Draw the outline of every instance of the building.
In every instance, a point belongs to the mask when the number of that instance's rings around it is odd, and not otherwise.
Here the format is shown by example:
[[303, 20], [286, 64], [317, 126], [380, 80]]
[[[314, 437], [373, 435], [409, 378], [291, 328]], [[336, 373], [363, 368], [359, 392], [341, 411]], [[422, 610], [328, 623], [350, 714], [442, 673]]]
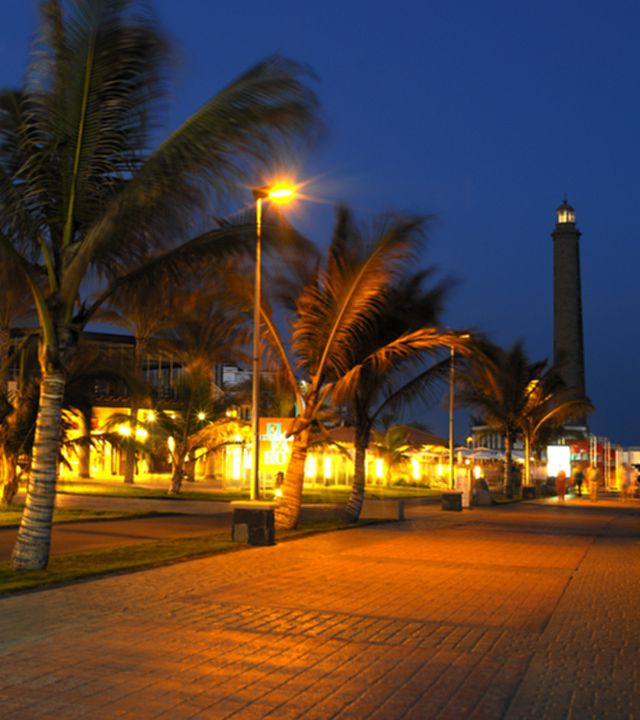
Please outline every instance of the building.
[[[556, 225], [551, 235], [554, 244], [553, 267], [554, 278], [553, 329], [553, 358], [567, 386], [577, 389], [582, 397], [586, 395], [583, 330], [580, 260], [579, 241], [581, 234], [576, 225], [575, 209], [565, 200], [556, 210]], [[586, 418], [582, 416], [576, 418], [565, 427], [569, 434], [580, 435], [587, 432]]]

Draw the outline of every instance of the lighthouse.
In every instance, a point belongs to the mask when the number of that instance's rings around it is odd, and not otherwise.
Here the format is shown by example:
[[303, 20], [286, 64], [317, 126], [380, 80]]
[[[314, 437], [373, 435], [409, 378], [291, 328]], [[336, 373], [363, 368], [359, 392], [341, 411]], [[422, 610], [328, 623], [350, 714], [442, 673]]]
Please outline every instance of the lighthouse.
[[[554, 361], [566, 385], [579, 391], [581, 396], [585, 396], [585, 375], [579, 242], [581, 234], [576, 225], [575, 209], [566, 200], [557, 208], [555, 228], [551, 235], [554, 245]], [[587, 431], [586, 418], [580, 417], [572, 420], [567, 430]]]

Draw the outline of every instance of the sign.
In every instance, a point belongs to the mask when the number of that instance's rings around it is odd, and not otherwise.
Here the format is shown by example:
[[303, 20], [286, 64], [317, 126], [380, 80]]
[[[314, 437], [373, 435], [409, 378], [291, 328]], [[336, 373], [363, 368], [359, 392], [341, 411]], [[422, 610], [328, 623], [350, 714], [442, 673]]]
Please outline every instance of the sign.
[[260, 418], [260, 451], [261, 457], [260, 462], [261, 470], [274, 473], [286, 470], [290, 457], [293, 438], [287, 436], [294, 418]]

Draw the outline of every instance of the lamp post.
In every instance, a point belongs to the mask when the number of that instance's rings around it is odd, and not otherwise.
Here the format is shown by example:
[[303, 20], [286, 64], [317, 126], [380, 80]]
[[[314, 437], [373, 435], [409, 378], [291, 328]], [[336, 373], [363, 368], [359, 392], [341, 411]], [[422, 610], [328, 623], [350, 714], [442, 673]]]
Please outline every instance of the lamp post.
[[450, 347], [450, 374], [449, 397], [449, 471], [451, 488], [455, 490], [454, 467], [454, 395], [455, 373], [455, 350], [452, 344]]
[[279, 202], [286, 202], [294, 196], [294, 189], [284, 184], [278, 184], [271, 187], [263, 187], [254, 189], [253, 194], [256, 204], [256, 244], [254, 294], [253, 323], [252, 374], [252, 431], [253, 445], [252, 468], [250, 491], [250, 500], [258, 500], [260, 496], [259, 475], [260, 466], [259, 457], [259, 414], [260, 372], [261, 365], [260, 348], [261, 281], [261, 247], [262, 225], [262, 211], [263, 201], [270, 199]]
[[[450, 366], [449, 389], [449, 469], [451, 489], [455, 489], [454, 466], [454, 397], [455, 375], [455, 349], [453, 345], [450, 345]], [[457, 336], [461, 339], [466, 340], [472, 337], [467, 333]]]

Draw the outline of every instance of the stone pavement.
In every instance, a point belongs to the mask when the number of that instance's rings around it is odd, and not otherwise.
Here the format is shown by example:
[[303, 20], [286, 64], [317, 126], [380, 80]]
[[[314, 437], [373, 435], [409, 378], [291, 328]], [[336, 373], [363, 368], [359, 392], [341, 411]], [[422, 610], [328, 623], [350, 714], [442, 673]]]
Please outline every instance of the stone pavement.
[[584, 501], [560, 506], [554, 503], [528, 503], [446, 514], [431, 506], [412, 508], [407, 522], [318, 535], [295, 541], [0, 600], [0, 718], [271, 718], [407, 720], [411, 718], [639, 718], [640, 576], [640, 507], [603, 503], [593, 507]]

